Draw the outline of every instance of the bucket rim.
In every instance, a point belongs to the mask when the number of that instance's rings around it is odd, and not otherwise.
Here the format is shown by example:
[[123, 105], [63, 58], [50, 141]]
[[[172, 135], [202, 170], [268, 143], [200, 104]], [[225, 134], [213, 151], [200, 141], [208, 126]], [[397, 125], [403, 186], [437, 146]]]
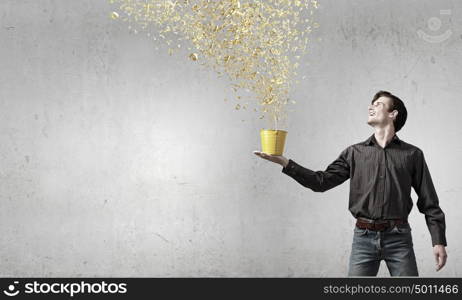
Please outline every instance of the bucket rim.
[[285, 130], [269, 129], [260, 129], [260, 132], [282, 132], [287, 133], [287, 131]]

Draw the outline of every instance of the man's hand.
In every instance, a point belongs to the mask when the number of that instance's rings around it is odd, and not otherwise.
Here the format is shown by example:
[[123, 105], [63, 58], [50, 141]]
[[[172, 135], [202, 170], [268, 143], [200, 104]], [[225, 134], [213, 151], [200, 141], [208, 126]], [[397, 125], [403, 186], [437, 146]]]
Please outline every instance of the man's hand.
[[289, 161], [286, 157], [273, 155], [258, 151], [253, 151], [254, 154], [262, 158], [270, 161], [282, 165], [280, 166], [286, 167]]
[[436, 263], [436, 271], [438, 271], [442, 269], [446, 263], [447, 258], [447, 254], [444, 245], [435, 245], [433, 248], [433, 252], [435, 257]]

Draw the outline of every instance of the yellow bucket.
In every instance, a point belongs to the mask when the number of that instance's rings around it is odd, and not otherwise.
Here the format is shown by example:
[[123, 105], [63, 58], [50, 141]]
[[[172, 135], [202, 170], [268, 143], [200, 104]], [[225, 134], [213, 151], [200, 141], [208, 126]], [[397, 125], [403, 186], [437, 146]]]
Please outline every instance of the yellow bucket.
[[261, 140], [262, 152], [273, 155], [282, 155], [284, 150], [285, 141], [287, 133], [287, 131], [281, 130], [269, 130], [261, 129], [260, 132]]

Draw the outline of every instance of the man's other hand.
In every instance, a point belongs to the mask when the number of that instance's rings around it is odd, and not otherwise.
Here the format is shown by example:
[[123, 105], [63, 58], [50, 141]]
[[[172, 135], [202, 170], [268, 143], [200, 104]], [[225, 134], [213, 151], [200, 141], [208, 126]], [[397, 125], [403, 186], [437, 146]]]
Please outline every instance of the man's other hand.
[[433, 248], [433, 252], [435, 257], [436, 263], [436, 271], [438, 271], [442, 269], [446, 263], [447, 259], [447, 254], [444, 245], [435, 245]]
[[270, 161], [282, 165], [280, 166], [286, 167], [289, 161], [286, 157], [282, 156], [273, 155], [258, 151], [253, 151], [254, 154], [262, 158]]

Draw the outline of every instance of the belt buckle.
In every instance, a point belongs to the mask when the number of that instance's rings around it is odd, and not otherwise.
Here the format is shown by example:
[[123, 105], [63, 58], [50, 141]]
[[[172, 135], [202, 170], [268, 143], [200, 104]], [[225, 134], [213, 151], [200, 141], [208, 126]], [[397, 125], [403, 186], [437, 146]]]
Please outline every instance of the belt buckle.
[[383, 231], [387, 229], [389, 224], [388, 222], [376, 222], [378, 223], [373, 223], [373, 225], [376, 231]]

